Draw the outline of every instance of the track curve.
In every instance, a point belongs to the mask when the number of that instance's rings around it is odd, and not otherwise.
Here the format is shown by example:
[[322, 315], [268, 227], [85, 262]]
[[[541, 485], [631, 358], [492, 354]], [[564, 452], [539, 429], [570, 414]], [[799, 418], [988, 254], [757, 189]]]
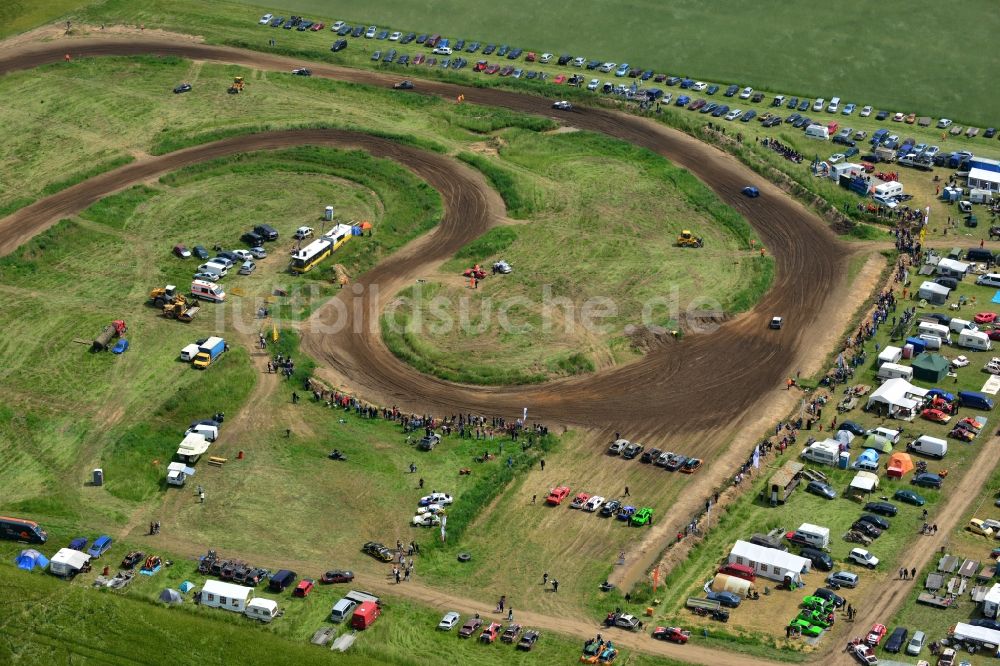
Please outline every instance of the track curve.
[[[380, 341], [379, 315], [394, 293], [489, 228], [501, 214], [479, 180], [452, 159], [363, 134], [338, 130], [277, 131], [228, 139], [137, 162], [96, 177], [36, 203], [0, 221], [0, 251], [7, 252], [43, 228], [132, 183], [197, 162], [229, 154], [310, 144], [362, 148], [377, 156], [397, 160], [441, 192], [446, 207], [443, 221], [432, 233], [412, 243], [362, 277], [333, 304], [322, 307], [304, 329], [303, 349], [360, 395], [417, 412], [518, 414], [526, 406], [537, 419], [604, 429], [611, 421], [630, 424], [630, 430], [640, 433], [716, 433], [727, 419], [736, 419], [756, 405], [763, 394], [777, 387], [806, 345], [805, 330], [819, 322], [831, 288], [839, 285], [849, 252], [821, 220], [724, 152], [662, 125], [614, 111], [584, 107], [574, 114], [554, 116], [547, 99], [513, 92], [421, 80], [419, 91], [452, 99], [462, 93], [466, 101], [552, 117], [582, 129], [604, 133], [656, 152], [692, 172], [748, 219], [777, 263], [774, 286], [752, 311], [725, 324], [713, 333], [690, 336], [678, 345], [656, 349], [634, 363], [591, 375], [520, 387], [467, 387], [423, 375], [392, 356]], [[239, 49], [153, 39], [122, 40], [98, 39], [73, 41], [68, 48], [72, 56], [167, 55], [240, 64], [261, 69], [286, 69], [298, 61]], [[63, 60], [66, 43], [32, 46], [0, 58], [0, 74]], [[316, 64], [312, 75], [374, 85], [389, 85], [397, 76]], [[772, 314], [782, 314], [788, 323], [783, 331], [769, 331], [765, 323]], [[748, 200], [738, 193], [746, 183], [758, 184], [763, 196]]]

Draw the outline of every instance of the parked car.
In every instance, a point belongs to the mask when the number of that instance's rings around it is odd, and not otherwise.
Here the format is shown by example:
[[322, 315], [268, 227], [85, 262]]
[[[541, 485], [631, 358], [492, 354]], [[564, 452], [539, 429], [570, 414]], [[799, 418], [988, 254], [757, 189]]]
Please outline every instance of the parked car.
[[742, 600], [740, 596], [734, 593], [725, 591], [718, 591], [708, 593], [705, 598], [711, 601], [718, 601], [722, 606], [730, 608], [735, 608], [739, 607]]
[[826, 580], [827, 584], [835, 585], [839, 587], [855, 588], [857, 585], [860, 577], [854, 573], [846, 571], [839, 571], [829, 575]]
[[449, 631], [455, 627], [459, 623], [460, 619], [459, 613], [452, 611], [450, 611], [443, 616], [437, 627], [438, 630]]
[[815, 548], [807, 547], [800, 550], [800, 556], [810, 560], [815, 568], [822, 571], [831, 571], [833, 568], [833, 560], [828, 554]]
[[600, 515], [607, 517], [615, 516], [620, 509], [622, 505], [619, 500], [610, 500], [604, 504], [600, 511]]
[[187, 92], [192, 90], [192, 85], [188, 83], [181, 83], [173, 89], [174, 94], [178, 94]]
[[354, 577], [353, 571], [345, 570], [331, 570], [325, 572], [320, 579], [320, 584], [326, 584], [347, 583], [353, 581]]
[[566, 486], [560, 486], [552, 489], [546, 499], [546, 504], [554, 506], [560, 504], [570, 493], [570, 488]]
[[858, 564], [865, 566], [870, 569], [876, 568], [879, 562], [879, 559], [867, 550], [860, 548], [853, 548], [848, 556], [848, 560], [852, 561]]
[[590, 495], [587, 493], [578, 493], [574, 498], [570, 505], [570, 508], [575, 509], [582, 509], [590, 499]]
[[483, 622], [481, 619], [475, 617], [468, 620], [461, 628], [458, 635], [461, 638], [469, 638], [482, 626]]
[[179, 258], [189, 258], [192, 256], [191, 253], [186, 246], [182, 244], [178, 244], [173, 247], [173, 253]]
[[347, 40], [343, 39], [338, 39], [340, 40], [335, 41], [331, 47], [331, 52], [339, 52], [347, 47]]
[[298, 597], [306, 597], [314, 589], [314, 580], [307, 578], [302, 578], [296, 587], [293, 592], [293, 596]]
[[890, 526], [889, 521], [882, 517], [870, 514], [864, 514], [857, 520], [873, 525], [883, 531], [889, 530]]
[[941, 487], [943, 479], [939, 475], [931, 473], [921, 473], [916, 475], [911, 480], [911, 484], [919, 486], [939, 489]]
[[876, 623], [872, 627], [866, 637], [865, 641], [869, 646], [874, 647], [878, 645], [887, 633], [886, 627], [884, 625]]
[[913, 656], [919, 655], [926, 641], [926, 636], [924, 632], [919, 630], [914, 632], [906, 647], [906, 654]]
[[599, 495], [594, 495], [588, 499], [583, 508], [586, 511], [590, 512], [594, 512], [598, 510], [605, 502], [605, 498]]
[[836, 491], [830, 486], [828, 484], [816, 481], [810, 481], [806, 487], [806, 492], [808, 492], [830, 500], [835, 499], [837, 495]]
[[95, 540], [87, 552], [91, 557], [95, 559], [99, 558], [111, 548], [113, 541], [111, 537], [106, 535], [102, 535]]

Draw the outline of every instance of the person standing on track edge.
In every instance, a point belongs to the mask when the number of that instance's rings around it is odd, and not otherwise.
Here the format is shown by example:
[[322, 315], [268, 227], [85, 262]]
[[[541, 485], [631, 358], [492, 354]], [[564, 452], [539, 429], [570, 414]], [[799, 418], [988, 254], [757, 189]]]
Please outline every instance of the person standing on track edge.
[[624, 488], [624, 497], [628, 497], [630, 496], [629, 487], [626, 485]]

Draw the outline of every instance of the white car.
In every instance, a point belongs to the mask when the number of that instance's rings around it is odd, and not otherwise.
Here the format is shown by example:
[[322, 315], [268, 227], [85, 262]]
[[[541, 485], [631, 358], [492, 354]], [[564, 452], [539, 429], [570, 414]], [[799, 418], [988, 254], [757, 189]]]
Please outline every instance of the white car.
[[314, 232], [314, 228], [303, 226], [298, 228], [294, 234], [294, 239], [302, 240], [311, 237]]
[[873, 569], [878, 565], [879, 559], [866, 550], [861, 548], [853, 548], [849, 554], [848, 559], [856, 563], [867, 567]]
[[445, 508], [440, 504], [435, 503], [425, 506], [417, 507], [416, 514], [421, 515], [427, 513], [434, 514], [442, 512]]
[[617, 64], [612, 62], [606, 62], [600, 66], [599, 70], [605, 73], [609, 73], [617, 68]]
[[827, 162], [831, 164], [836, 164], [843, 161], [847, 157], [842, 153], [835, 153], [828, 158]]
[[267, 253], [264, 247], [257, 246], [250, 248], [249, 253], [256, 259], [261, 259], [267, 257]]
[[544, 53], [539, 57], [539, 62], [543, 64], [549, 63], [553, 57], [553, 54], [549, 53]]
[[725, 115], [725, 120], [731, 121], [736, 119], [742, 115], [743, 111], [739, 109], [734, 109], [730, 111]]
[[753, 92], [752, 88], [748, 86], [743, 89], [739, 96], [742, 99], [748, 99], [752, 96]]
[[439, 46], [433, 49], [433, 53], [437, 55], [444, 55], [448, 56], [453, 54], [453, 50], [449, 47], [445, 46]]
[[389, 37], [388, 36], [389, 41], [399, 41], [402, 36], [402, 33], [398, 31], [395, 31], [391, 33]]
[[436, 515], [428, 513], [424, 514], [415, 515], [412, 520], [412, 524], [415, 526], [426, 527], [431, 527], [440, 525], [441, 519]]
[[590, 512], [594, 512], [598, 510], [605, 502], [605, 498], [601, 496], [593, 496], [588, 500], [584, 506], [584, 510]]
[[560, 100], [553, 103], [553, 109], [563, 110], [568, 111], [573, 109], [572, 104], [568, 101], [564, 100]]
[[454, 501], [451, 495], [441, 492], [434, 492], [421, 498], [419, 502], [423, 507], [431, 504], [450, 505]]
[[263, 15], [259, 21], [259, 23], [263, 25], [268, 23], [272, 20], [273, 16], [272, 14], [268, 13], [264, 15]]
[[933, 145], [926, 148], [923, 154], [925, 157], [932, 158], [940, 152], [940, 147]]
[[953, 124], [952, 120], [945, 118], [941, 118], [937, 124], [937, 128], [941, 129], [945, 129], [949, 127]]
[[893, 119], [892, 117], [893, 122], [901, 122], [905, 119], [905, 114], [902, 112], [898, 112], [894, 114]]
[[577, 67], [583, 67], [586, 63], [586, 59], [583, 57], [577, 57], [571, 62], [572, 66]]
[[625, 439], [619, 438], [611, 443], [609, 447], [608, 453], [614, 455], [618, 455], [631, 443]]
[[869, 117], [874, 109], [869, 105], [865, 105], [867, 106], [864, 106], [859, 115], [862, 117]]
[[691, 89], [694, 91], [699, 92], [706, 90], [708, 86], [705, 82], [698, 81], [694, 83]]
[[331, 29], [332, 32], [338, 32], [340, 29], [344, 27], [345, 23], [344, 21], [340, 20], [338, 20], [332, 24]]
[[376, 35], [378, 31], [377, 26], [373, 25], [366, 30], [365, 34], [365, 38], [369, 39], [373, 39]]
[[460, 615], [456, 612], [452, 611], [445, 614], [437, 627], [440, 630], [445, 631], [449, 631], [455, 627], [460, 621]]
[[600, 79], [594, 78], [588, 83], [587, 89], [593, 91], [597, 90], [600, 86]]
[[246, 261], [252, 260], [254, 258], [250, 251], [241, 249], [232, 250], [232, 253], [239, 257], [241, 260]]

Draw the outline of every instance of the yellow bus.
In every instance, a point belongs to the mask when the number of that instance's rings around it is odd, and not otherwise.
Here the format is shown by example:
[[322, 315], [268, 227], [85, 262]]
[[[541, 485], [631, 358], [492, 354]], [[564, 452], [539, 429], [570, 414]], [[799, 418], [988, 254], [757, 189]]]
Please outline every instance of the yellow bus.
[[344, 224], [339, 224], [304, 248], [292, 252], [291, 271], [298, 273], [303, 273], [307, 272], [328, 257], [350, 239], [352, 234], [352, 226]]

